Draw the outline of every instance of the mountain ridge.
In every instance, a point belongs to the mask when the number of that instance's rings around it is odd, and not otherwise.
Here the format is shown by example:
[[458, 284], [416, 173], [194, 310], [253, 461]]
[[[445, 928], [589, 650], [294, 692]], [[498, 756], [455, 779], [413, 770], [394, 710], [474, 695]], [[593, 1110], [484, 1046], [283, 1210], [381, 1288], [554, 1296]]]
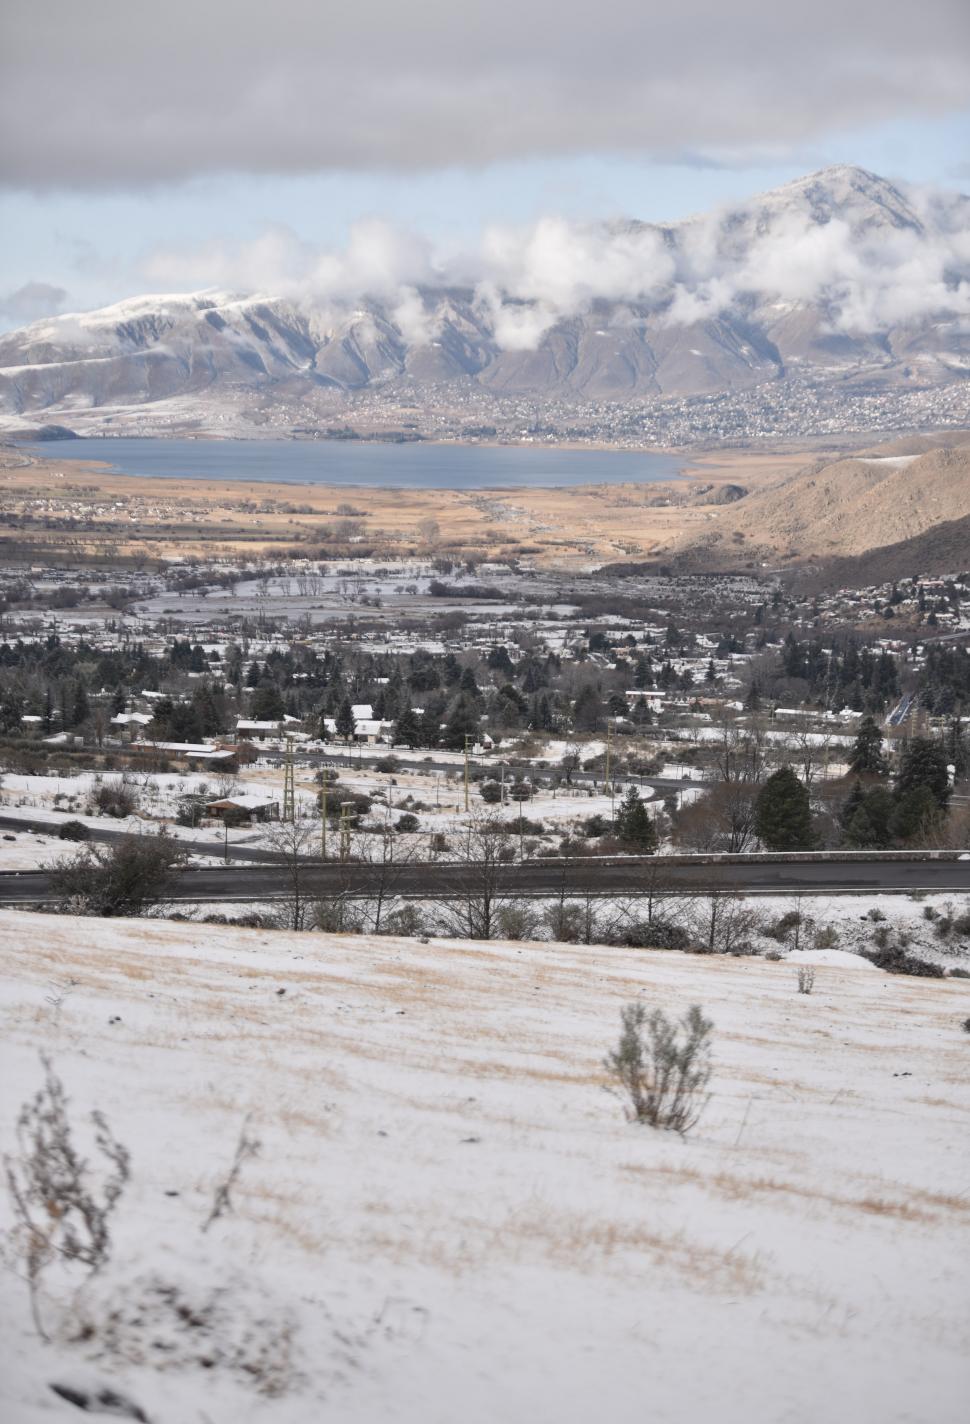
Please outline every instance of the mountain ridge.
[[[0, 410], [5, 418], [36, 415], [68, 425], [95, 412], [184, 401], [203, 420], [221, 406], [244, 410], [251, 399], [265, 412], [296, 402], [304, 408], [291, 425], [338, 410], [359, 395], [401, 397], [427, 407], [511, 398], [621, 404], [704, 397], [792, 381], [818, 386], [917, 391], [947, 386], [970, 378], [970, 267], [953, 266], [962, 249], [953, 238], [970, 230], [970, 199], [957, 194], [919, 211], [899, 188], [869, 171], [843, 166], [811, 174], [739, 204], [669, 225], [628, 222], [600, 227], [590, 236], [569, 281], [552, 282], [542, 264], [503, 285], [420, 284], [380, 298], [352, 293], [324, 300], [307, 290], [280, 295], [219, 289], [133, 296], [96, 311], [53, 316], [0, 336]], [[925, 266], [926, 305], [885, 262], [892, 260], [903, 275]], [[617, 266], [632, 290], [623, 294]]]

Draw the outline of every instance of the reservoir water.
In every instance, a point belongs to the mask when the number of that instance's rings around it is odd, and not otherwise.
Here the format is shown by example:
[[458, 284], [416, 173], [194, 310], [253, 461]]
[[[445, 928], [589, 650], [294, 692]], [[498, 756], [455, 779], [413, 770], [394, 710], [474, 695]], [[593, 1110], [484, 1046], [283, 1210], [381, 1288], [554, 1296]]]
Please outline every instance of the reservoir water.
[[100, 461], [125, 475], [138, 476], [387, 487], [459, 489], [562, 486], [664, 481], [675, 477], [685, 462], [681, 456], [663, 453], [518, 446], [476, 446], [336, 441], [155, 439], [149, 438], [93, 438], [26, 445], [31, 453], [49, 459]]

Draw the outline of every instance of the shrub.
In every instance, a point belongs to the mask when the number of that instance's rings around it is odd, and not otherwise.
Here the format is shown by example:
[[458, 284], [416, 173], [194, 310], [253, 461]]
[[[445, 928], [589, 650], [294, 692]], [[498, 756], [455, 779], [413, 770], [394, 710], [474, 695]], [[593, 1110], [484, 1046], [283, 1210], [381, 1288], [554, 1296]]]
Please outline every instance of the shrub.
[[810, 995], [813, 991], [815, 980], [815, 968], [809, 965], [803, 965], [798, 967], [797, 972], [797, 989], [799, 994]]
[[184, 861], [184, 852], [174, 839], [162, 833], [154, 836], [125, 836], [108, 846], [85, 845], [70, 858], [57, 863], [51, 868], [50, 879], [55, 896], [76, 913], [106, 916], [138, 916], [164, 899], [172, 887], [176, 871]]
[[618, 933], [613, 942], [629, 947], [686, 950], [690, 944], [690, 933], [682, 926], [664, 917], [655, 917], [649, 920], [634, 922], [626, 926]]
[[838, 935], [836, 930], [832, 925], [819, 928], [816, 932], [814, 942], [816, 948], [824, 949], [836, 947], [838, 942]]
[[77, 820], [71, 820], [64, 823], [58, 830], [58, 839], [78, 842], [89, 840], [91, 834], [89, 829], [81, 822]]
[[970, 1018], [965, 1019], [962, 1025], [964, 1031], [970, 1034]]
[[34, 1321], [40, 1335], [48, 1339], [40, 1319], [38, 1297], [41, 1275], [54, 1260], [79, 1264], [94, 1274], [108, 1261], [111, 1252], [110, 1219], [130, 1175], [128, 1151], [114, 1138], [102, 1113], [91, 1112], [96, 1148], [108, 1165], [100, 1186], [92, 1177], [89, 1161], [75, 1147], [67, 1111], [68, 1098], [50, 1060], [42, 1056], [45, 1084], [21, 1109], [17, 1122], [17, 1156], [5, 1158], [6, 1178], [15, 1213], [14, 1244], [24, 1262]]
[[891, 973], [925, 977], [941, 978], [945, 977], [943, 969], [938, 965], [909, 954], [898, 945], [874, 951], [863, 951], [864, 956], [879, 968]]
[[488, 804], [498, 804], [502, 799], [502, 788], [500, 783], [495, 781], [485, 781], [480, 787], [480, 797]]
[[96, 791], [94, 799], [99, 813], [120, 819], [132, 814], [137, 806], [137, 799], [132, 788], [122, 781], [102, 784]]
[[529, 940], [535, 938], [535, 932], [540, 920], [539, 914], [525, 901], [518, 901], [500, 907], [496, 916], [498, 933], [501, 938], [512, 940]]
[[419, 817], [409, 812], [406, 812], [399, 816], [395, 827], [398, 832], [413, 832], [418, 830], [420, 825]]
[[958, 967], [950, 970], [949, 977], [954, 977], [962, 979], [970, 979], [970, 970], [966, 970]]
[[704, 1092], [711, 1075], [710, 1041], [713, 1025], [703, 1014], [698, 1005], [693, 1005], [678, 1023], [672, 1023], [659, 1008], [649, 1014], [642, 1003], [630, 1003], [621, 1010], [622, 1031], [617, 1048], [608, 1055], [603, 1063], [627, 1100], [627, 1115], [632, 1120], [685, 1134], [697, 1122], [705, 1102]]
[[772, 924], [765, 929], [765, 934], [777, 942], [782, 943], [786, 941], [792, 931], [800, 927], [802, 923], [801, 914], [797, 911], [789, 911], [782, 915]]

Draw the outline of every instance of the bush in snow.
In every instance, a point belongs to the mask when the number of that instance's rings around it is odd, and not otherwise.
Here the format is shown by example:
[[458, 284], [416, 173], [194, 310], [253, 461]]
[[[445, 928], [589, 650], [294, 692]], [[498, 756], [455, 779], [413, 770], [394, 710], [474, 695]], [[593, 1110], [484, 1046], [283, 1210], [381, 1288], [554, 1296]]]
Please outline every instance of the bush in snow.
[[54, 1261], [80, 1265], [93, 1275], [107, 1263], [111, 1252], [110, 1219], [129, 1178], [129, 1153], [114, 1137], [102, 1113], [91, 1112], [95, 1146], [108, 1165], [100, 1182], [75, 1146], [68, 1114], [66, 1092], [49, 1059], [43, 1057], [45, 1084], [22, 1108], [17, 1121], [17, 1156], [4, 1158], [7, 1183], [13, 1205], [15, 1224], [12, 1235], [15, 1249], [24, 1263], [34, 1322], [41, 1337], [48, 1338], [41, 1320], [39, 1295], [43, 1273]]
[[621, 1010], [622, 1030], [618, 1045], [605, 1059], [605, 1066], [618, 1085], [618, 1089], [627, 1101], [627, 1115], [632, 1120], [685, 1134], [697, 1121], [706, 1101], [705, 1090], [711, 1074], [710, 1045], [713, 1023], [705, 1017], [698, 1005], [693, 1005], [678, 1023], [672, 1021], [659, 1009], [648, 1012], [642, 1003], [630, 1003]]

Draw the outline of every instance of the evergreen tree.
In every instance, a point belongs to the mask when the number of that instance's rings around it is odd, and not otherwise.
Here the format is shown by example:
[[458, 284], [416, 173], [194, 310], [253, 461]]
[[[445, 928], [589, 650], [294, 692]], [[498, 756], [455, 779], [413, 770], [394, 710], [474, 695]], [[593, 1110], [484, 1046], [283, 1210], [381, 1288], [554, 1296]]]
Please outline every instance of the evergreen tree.
[[658, 838], [655, 825], [635, 786], [631, 786], [625, 795], [616, 814], [615, 828], [616, 836], [624, 845], [637, 850], [640, 854], [654, 854], [657, 848]]
[[466, 735], [474, 740], [478, 737], [479, 725], [475, 707], [465, 694], [460, 694], [453, 706], [442, 736], [442, 746], [454, 750], [464, 750]]
[[421, 745], [423, 740], [423, 730], [420, 716], [411, 707], [405, 707], [398, 718], [394, 731], [393, 740], [395, 744], [402, 744], [410, 748]]
[[893, 797], [885, 787], [876, 786], [862, 796], [852, 815], [844, 824], [844, 839], [846, 844], [857, 849], [886, 849], [890, 847], [893, 839], [891, 823], [896, 807]]
[[473, 671], [470, 667], [466, 667], [462, 672], [459, 682], [460, 691], [472, 698], [478, 698], [480, 691]]
[[596, 732], [601, 726], [603, 717], [603, 707], [601, 697], [594, 685], [587, 683], [580, 690], [576, 698], [573, 710], [573, 726], [576, 731]]
[[901, 800], [918, 790], [925, 788], [931, 792], [939, 807], [946, 808], [950, 795], [950, 785], [946, 750], [940, 743], [926, 738], [916, 737], [906, 745], [902, 755], [894, 789], [897, 800]]
[[278, 690], [271, 684], [258, 687], [253, 693], [251, 701], [251, 715], [254, 720], [260, 721], [277, 722], [282, 721], [285, 713], [285, 708], [283, 700]]
[[758, 795], [755, 811], [755, 827], [757, 835], [769, 850], [782, 852], [811, 850], [814, 842], [808, 791], [790, 766], [784, 766], [767, 779]]
[[71, 726], [79, 726], [85, 723], [90, 715], [90, 705], [83, 681], [79, 679], [75, 685], [71, 714]]
[[354, 739], [356, 725], [349, 697], [345, 697], [338, 709], [335, 721], [337, 734], [347, 743]]
[[865, 791], [859, 779], [857, 778], [844, 802], [840, 806], [838, 813], [838, 819], [843, 831], [847, 829], [856, 813], [862, 805], [865, 799]]
[[876, 722], [870, 715], [861, 721], [849, 759], [849, 770], [857, 776], [868, 775], [883, 775], [887, 769], [886, 761], [882, 751], [883, 739]]
[[930, 837], [942, 827], [943, 809], [933, 791], [928, 785], [919, 785], [898, 798], [890, 822], [890, 831], [894, 840], [907, 843]]

